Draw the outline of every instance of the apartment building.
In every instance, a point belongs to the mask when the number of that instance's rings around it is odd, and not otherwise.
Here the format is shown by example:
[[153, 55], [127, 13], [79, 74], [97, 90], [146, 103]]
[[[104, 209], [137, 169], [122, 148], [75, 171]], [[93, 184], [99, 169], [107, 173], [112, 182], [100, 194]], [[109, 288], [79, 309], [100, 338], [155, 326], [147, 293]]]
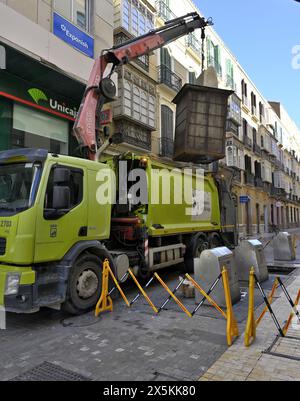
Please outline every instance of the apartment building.
[[[269, 232], [274, 224], [283, 228], [299, 226], [300, 192], [299, 179], [300, 138], [299, 130], [280, 103], [268, 102], [212, 27], [206, 30], [206, 37], [203, 44], [200, 32], [196, 32], [172, 44], [157, 52], [158, 84], [158, 125], [160, 129], [152, 135], [152, 151], [164, 157], [172, 157], [173, 149], [175, 109], [172, 99], [185, 83], [195, 83], [203, 68], [214, 67], [218, 77], [220, 88], [229, 89], [235, 92], [230, 99], [227, 126], [226, 158], [219, 165], [221, 171], [231, 172], [233, 179], [233, 189], [238, 205], [238, 220], [241, 235]], [[195, 10], [199, 12], [191, 0], [157, 0], [156, 5], [157, 16], [156, 25], [161, 26], [165, 21]], [[202, 55], [203, 49], [205, 58], [204, 65]]]
[[71, 133], [73, 124], [88, 77], [92, 68], [94, 58], [99, 56], [102, 50], [113, 46], [113, 19], [114, 9], [112, 0], [0, 0], [0, 45], [1, 53], [0, 86], [0, 150], [21, 147], [42, 147], [58, 153], [74, 154], [77, 144]]

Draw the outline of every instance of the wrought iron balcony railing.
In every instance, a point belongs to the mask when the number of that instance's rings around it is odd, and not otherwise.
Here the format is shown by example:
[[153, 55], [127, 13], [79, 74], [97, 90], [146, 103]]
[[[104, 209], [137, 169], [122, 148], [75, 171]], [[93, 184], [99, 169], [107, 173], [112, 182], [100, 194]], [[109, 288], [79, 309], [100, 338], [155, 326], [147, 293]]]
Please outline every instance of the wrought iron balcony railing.
[[249, 136], [244, 134], [243, 141], [245, 146], [250, 149], [252, 150], [253, 144], [252, 140]]
[[157, 2], [156, 0], [156, 6], [158, 14], [158, 16], [162, 18], [164, 21], [168, 21], [177, 18], [177, 17], [170, 8], [168, 4], [166, 4], [166, 2], [162, 0], [158, 0]]
[[245, 182], [246, 184], [254, 186], [255, 184], [255, 176], [252, 174], [246, 171], [245, 174]]
[[158, 80], [160, 84], [165, 84], [176, 92], [179, 92], [182, 87], [182, 79], [166, 66], [162, 65], [158, 67]]

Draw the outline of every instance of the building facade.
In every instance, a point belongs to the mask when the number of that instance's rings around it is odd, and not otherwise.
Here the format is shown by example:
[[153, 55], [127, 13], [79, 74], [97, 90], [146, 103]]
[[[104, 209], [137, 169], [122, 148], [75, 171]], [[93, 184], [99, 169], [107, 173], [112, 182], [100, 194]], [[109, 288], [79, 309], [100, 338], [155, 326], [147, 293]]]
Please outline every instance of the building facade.
[[[118, 153], [129, 150], [139, 154], [153, 154], [171, 160], [173, 155], [176, 107], [172, 101], [185, 83], [195, 83], [202, 70], [212, 66], [217, 72], [219, 87], [235, 91], [229, 100], [226, 145], [226, 156], [219, 166], [221, 172], [232, 177], [232, 191], [236, 197], [240, 235], [262, 234], [272, 230], [273, 226], [287, 228], [299, 225], [300, 201], [300, 137], [298, 128], [280, 103], [266, 99], [212, 27], [208, 27], [204, 41], [199, 30], [155, 52], [119, 69], [117, 74], [118, 98], [112, 105], [114, 119], [111, 129], [115, 132], [122, 132], [125, 140], [123, 144], [110, 149], [109, 153]], [[160, 27], [167, 21], [193, 11], [199, 11], [191, 0], [75, 0], [0, 0], [0, 150], [19, 147], [44, 147], [54, 152], [76, 154], [76, 142], [70, 133], [93, 62], [93, 58], [98, 57], [103, 50], [143, 34], [156, 27]]]
[[53, 152], [65, 154], [75, 154], [77, 145], [71, 133], [74, 121], [93, 63], [93, 58], [98, 57], [103, 49], [113, 47], [113, 4], [111, 0], [0, 0], [0, 44], [2, 59], [2, 67], [0, 71], [0, 150], [11, 148], [28, 147], [46, 148]]
[[[217, 74], [220, 88], [234, 90], [235, 94], [230, 98], [227, 126], [226, 158], [220, 164], [219, 168], [231, 171], [233, 179], [232, 190], [236, 197], [238, 208], [238, 218], [240, 235], [256, 235], [271, 231], [275, 225], [283, 229], [299, 226], [300, 199], [299, 194], [300, 187], [299, 183], [300, 133], [298, 128], [280, 103], [268, 102], [224, 43], [212, 28], [208, 28], [204, 44], [205, 60], [203, 68], [213, 66]], [[166, 64], [170, 72], [164, 82], [164, 87], [159, 86], [160, 99], [161, 133], [161, 145], [163, 150], [165, 141], [172, 143], [171, 129], [166, 127], [170, 112], [165, 110], [165, 101], [175, 116], [174, 106], [170, 104], [171, 96], [167, 97], [165, 87], [176, 89], [187, 82], [194, 83], [201, 70], [202, 53], [201, 32], [196, 32], [187, 38], [169, 46], [167, 57], [161, 53], [160, 64], [162, 70]], [[191, 0], [184, 0], [180, 3], [173, 0], [161, 0], [156, 3], [158, 10], [157, 24], [160, 25], [162, 19], [171, 19], [196, 9]], [[172, 145], [167, 145], [172, 155]]]

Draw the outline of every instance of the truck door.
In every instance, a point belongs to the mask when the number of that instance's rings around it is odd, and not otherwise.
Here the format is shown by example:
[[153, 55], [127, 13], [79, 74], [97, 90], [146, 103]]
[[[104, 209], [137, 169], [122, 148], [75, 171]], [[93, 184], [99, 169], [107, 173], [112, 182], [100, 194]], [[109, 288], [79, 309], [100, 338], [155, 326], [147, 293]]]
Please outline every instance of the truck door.
[[[80, 168], [75, 168], [71, 166], [55, 164], [49, 171], [47, 181], [40, 202], [36, 225], [35, 263], [55, 261], [62, 259], [72, 246], [78, 242], [83, 240], [87, 235], [87, 214], [86, 175], [84, 170]], [[61, 202], [61, 209], [57, 208]], [[68, 203], [63, 205], [64, 201]]]

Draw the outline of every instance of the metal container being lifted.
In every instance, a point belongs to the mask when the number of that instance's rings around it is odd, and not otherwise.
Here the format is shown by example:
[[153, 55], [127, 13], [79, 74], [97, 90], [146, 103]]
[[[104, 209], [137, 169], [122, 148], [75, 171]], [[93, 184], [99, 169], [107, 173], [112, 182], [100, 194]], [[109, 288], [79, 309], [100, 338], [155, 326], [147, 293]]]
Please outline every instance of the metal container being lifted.
[[189, 162], [204, 164], [208, 164], [221, 159], [225, 158], [226, 123], [228, 111], [228, 99], [234, 92], [213, 87], [186, 84], [180, 91], [173, 101], [177, 105], [174, 153], [174, 161]]

